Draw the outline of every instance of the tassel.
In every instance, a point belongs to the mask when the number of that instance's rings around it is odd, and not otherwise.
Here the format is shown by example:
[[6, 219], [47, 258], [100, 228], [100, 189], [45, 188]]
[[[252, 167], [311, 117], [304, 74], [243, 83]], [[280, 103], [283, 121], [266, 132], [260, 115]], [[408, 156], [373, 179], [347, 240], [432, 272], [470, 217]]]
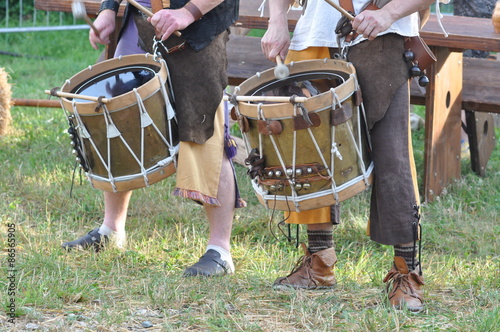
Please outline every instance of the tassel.
[[227, 131], [226, 131], [224, 139], [224, 146], [226, 155], [230, 160], [236, 156], [237, 152], [237, 146], [236, 142]]

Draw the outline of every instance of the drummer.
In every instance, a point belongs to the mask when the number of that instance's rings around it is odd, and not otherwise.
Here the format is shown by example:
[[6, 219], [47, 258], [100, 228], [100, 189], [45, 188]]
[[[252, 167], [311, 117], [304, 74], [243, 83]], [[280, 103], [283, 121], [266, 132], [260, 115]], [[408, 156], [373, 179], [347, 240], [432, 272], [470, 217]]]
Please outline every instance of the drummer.
[[[184, 276], [210, 276], [234, 273], [234, 266], [230, 251], [230, 239], [234, 209], [246, 205], [239, 195], [233, 166], [224, 148], [228, 138], [222, 96], [227, 83], [225, 68], [226, 58], [225, 45], [228, 39], [227, 29], [237, 18], [238, 0], [211, 1], [197, 0], [171, 0], [171, 9], [162, 9], [162, 0], [138, 0], [143, 7], [155, 8], [153, 16], [149, 18], [134, 7], [128, 5], [124, 27], [121, 32], [115, 56], [146, 52], [153, 53], [152, 40], [156, 36], [158, 49], [166, 61], [173, 86], [175, 98], [176, 116], [179, 122], [180, 142], [177, 167], [177, 181], [174, 195], [191, 199], [203, 205], [209, 224], [210, 231], [206, 251], [199, 261], [184, 271]], [[115, 193], [104, 192], [104, 219], [102, 225], [80, 238], [62, 245], [66, 250], [79, 249], [101, 250], [111, 246], [124, 247], [126, 240], [125, 226], [128, 207], [132, 191]], [[94, 24], [98, 31], [98, 36], [91, 28], [89, 35], [90, 44], [97, 49], [97, 44], [108, 44], [110, 35], [115, 31], [116, 15], [121, 1], [104, 0]], [[182, 31], [182, 37], [173, 36], [174, 31]]]
[[[356, 15], [351, 27], [357, 32], [348, 48], [347, 59], [355, 66], [362, 93], [372, 145], [372, 156], [374, 164], [374, 181], [371, 198], [368, 232], [373, 241], [395, 247], [393, 264], [383, 281], [388, 283], [388, 297], [391, 305], [397, 308], [406, 308], [413, 312], [419, 312], [424, 308], [422, 285], [424, 284], [421, 265], [417, 256], [420, 230], [419, 198], [409, 124], [409, 67], [403, 58], [404, 48], [404, 36], [418, 36], [419, 23], [417, 11], [427, 8], [435, 0], [421, 0], [411, 1], [401, 0], [383, 1], [386, 5], [377, 10], [361, 10], [372, 1], [364, 0], [341, 0], [342, 7], [346, 9], [350, 6]], [[337, 36], [335, 31], [342, 14], [324, 0], [310, 0], [302, 4], [305, 9], [297, 24], [291, 41], [288, 29], [287, 12], [292, 2], [288, 0], [270, 0], [270, 16], [268, 29], [262, 40], [262, 49], [266, 57], [274, 61], [277, 55], [286, 58], [286, 62], [327, 58], [338, 52]], [[301, 264], [285, 277], [278, 278], [274, 283], [274, 288], [318, 289], [334, 287], [336, 283], [333, 268], [337, 260], [333, 239], [333, 223], [339, 223], [339, 206], [325, 208], [290, 214], [287, 223], [307, 224], [308, 246]]]

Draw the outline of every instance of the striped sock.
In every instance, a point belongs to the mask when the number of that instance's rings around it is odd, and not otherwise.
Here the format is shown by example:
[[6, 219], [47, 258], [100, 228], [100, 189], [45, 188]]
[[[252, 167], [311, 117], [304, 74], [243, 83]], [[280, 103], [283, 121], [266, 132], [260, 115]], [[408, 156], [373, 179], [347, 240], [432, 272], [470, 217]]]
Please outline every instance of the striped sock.
[[414, 270], [416, 267], [418, 262], [416, 257], [418, 250], [418, 244], [406, 246], [396, 245], [394, 247], [394, 255], [397, 256], [404, 258], [407, 264], [410, 271]]
[[313, 231], [307, 230], [308, 240], [309, 245], [308, 249], [311, 254], [333, 247], [333, 231]]

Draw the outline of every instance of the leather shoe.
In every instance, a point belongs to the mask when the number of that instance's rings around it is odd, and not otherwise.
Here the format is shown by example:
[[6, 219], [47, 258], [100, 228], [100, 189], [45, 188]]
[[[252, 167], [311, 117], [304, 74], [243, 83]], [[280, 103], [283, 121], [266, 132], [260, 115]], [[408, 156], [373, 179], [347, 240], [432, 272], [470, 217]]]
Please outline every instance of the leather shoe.
[[86, 234], [82, 237], [76, 240], [70, 242], [66, 242], [62, 244], [62, 248], [68, 251], [75, 250], [85, 250], [92, 249], [96, 252], [102, 250], [109, 240], [108, 236], [102, 235], [99, 232], [99, 226]]
[[287, 277], [281, 277], [275, 280], [273, 285], [273, 289], [285, 289], [289, 288], [298, 289], [307, 289], [311, 290], [318, 289], [327, 289], [335, 287], [336, 281], [333, 270], [333, 268], [337, 260], [334, 248], [330, 248], [311, 254], [304, 243], [302, 243], [302, 247], [305, 253], [304, 257], [301, 257], [292, 271]]
[[184, 277], [197, 276], [218, 276], [223, 275], [230, 274], [234, 272], [229, 262], [222, 260], [219, 252], [212, 249], [208, 249], [205, 253], [199, 260], [199, 261], [190, 267], [186, 268], [183, 275]]
[[393, 266], [384, 279], [383, 282], [388, 284], [386, 289], [389, 301], [392, 306], [397, 309], [402, 309], [407, 308], [410, 312], [418, 313], [424, 309], [423, 298], [423, 291], [420, 287], [425, 284], [422, 275], [417, 270], [409, 271], [409, 269], [404, 258], [398, 256], [394, 257], [394, 262]]

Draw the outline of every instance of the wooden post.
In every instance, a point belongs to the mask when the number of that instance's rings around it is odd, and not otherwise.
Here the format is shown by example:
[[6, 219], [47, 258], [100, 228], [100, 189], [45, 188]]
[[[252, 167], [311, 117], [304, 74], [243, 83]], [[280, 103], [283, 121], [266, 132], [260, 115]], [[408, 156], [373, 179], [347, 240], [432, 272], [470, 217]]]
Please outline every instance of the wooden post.
[[427, 88], [426, 103], [425, 132], [424, 177], [424, 198], [428, 203], [441, 194], [443, 190], [454, 179], [460, 177], [461, 173], [460, 147], [461, 125], [462, 83], [462, 72], [463, 59], [462, 50], [458, 50], [440, 47], [435, 47], [433, 51], [438, 60], [429, 69], [429, 76], [430, 82]]

